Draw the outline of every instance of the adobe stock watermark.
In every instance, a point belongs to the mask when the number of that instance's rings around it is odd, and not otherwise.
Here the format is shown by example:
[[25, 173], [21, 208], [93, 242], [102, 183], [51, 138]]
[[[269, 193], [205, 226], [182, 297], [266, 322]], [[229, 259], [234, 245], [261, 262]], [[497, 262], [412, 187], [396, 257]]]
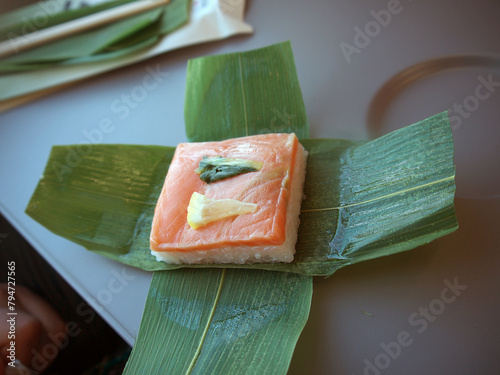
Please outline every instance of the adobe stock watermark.
[[161, 70], [160, 66], [158, 63], [155, 68], [148, 66], [145, 69], [147, 74], [141, 79], [141, 83], [131, 88], [127, 93], [123, 93], [111, 102], [109, 107], [111, 115], [104, 117], [100, 119], [97, 126], [89, 130], [85, 129], [82, 132], [83, 139], [74, 147], [67, 152], [64, 163], [58, 162], [53, 162], [51, 166], [60, 182], [62, 182], [65, 174], [69, 173], [75, 168], [81, 164], [85, 157], [89, 156], [92, 152], [94, 145], [100, 144], [104, 141], [105, 137], [114, 131], [118, 122], [126, 119], [135, 108], [139, 107], [140, 103], [146, 100], [150, 92], [156, 89], [165, 80], [169, 73]]
[[[69, 345], [71, 338], [75, 338], [84, 332], [84, 328], [79, 326], [76, 321], [68, 321], [64, 328], [64, 332], [59, 332], [55, 334], [49, 333], [48, 336], [49, 341], [39, 350], [33, 348], [32, 353], [33, 357], [31, 363], [31, 368], [38, 373], [43, 372], [57, 356], [59, 352], [64, 349]], [[99, 291], [96, 296], [98, 304], [102, 307], [111, 303], [115, 295], [120, 294], [135, 277], [127, 272], [127, 270], [124, 266], [120, 271], [112, 270], [111, 273], [112, 276], [109, 280], [106, 286]], [[76, 312], [83, 320], [86, 324], [90, 324], [95, 319], [96, 313], [83, 301], [76, 307]]]
[[393, 341], [387, 343], [383, 342], [380, 343], [381, 352], [372, 359], [363, 359], [364, 366], [363, 375], [382, 375], [383, 371], [388, 369], [392, 362], [398, 359], [404, 350], [413, 344], [415, 335], [424, 333], [432, 323], [438, 320], [440, 316], [444, 313], [448, 305], [452, 303], [467, 289], [467, 285], [460, 284], [457, 277], [451, 282], [446, 279], [443, 282], [445, 286], [441, 291], [438, 297], [434, 298], [425, 306], [421, 306], [413, 313], [408, 318], [408, 323], [411, 329], [400, 331]]
[[464, 119], [468, 119], [473, 112], [477, 111], [480, 107], [482, 102], [488, 100], [500, 85], [500, 80], [496, 81], [493, 78], [493, 73], [490, 73], [486, 78], [482, 75], [477, 77], [478, 84], [476, 86], [473, 93], [464, 98], [461, 103], [454, 103], [451, 109], [449, 109], [449, 117], [451, 126], [453, 130], [460, 128]]
[[353, 54], [360, 54], [371, 42], [375, 38], [390, 24], [394, 16], [400, 14], [404, 9], [404, 7], [399, 0], [389, 0], [385, 9], [376, 10], [372, 10], [369, 12], [372, 19], [366, 23], [362, 28], [358, 26], [354, 27], [354, 34], [352, 43], [342, 42], [338, 45], [348, 63], [351, 63]]

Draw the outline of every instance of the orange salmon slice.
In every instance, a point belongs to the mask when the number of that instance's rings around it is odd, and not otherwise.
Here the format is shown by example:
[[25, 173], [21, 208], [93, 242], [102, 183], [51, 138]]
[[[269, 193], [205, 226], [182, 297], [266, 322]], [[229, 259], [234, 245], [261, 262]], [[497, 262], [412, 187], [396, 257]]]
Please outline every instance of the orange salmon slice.
[[[306, 153], [294, 134], [264, 134], [226, 140], [217, 142], [183, 143], [178, 145], [168, 172], [155, 210], [150, 238], [150, 248], [157, 259], [169, 263], [242, 263], [284, 261], [292, 261], [294, 252], [304, 177]], [[187, 210], [193, 191], [213, 199], [233, 199], [258, 205], [256, 211], [215, 221], [194, 230], [187, 222]], [[242, 174], [209, 184], [203, 181], [195, 171], [204, 156], [252, 160], [263, 163], [260, 170]], [[273, 256], [273, 249], [282, 247], [286, 244], [286, 256]], [[289, 234], [294, 238], [293, 243], [285, 242]], [[294, 217], [290, 216], [292, 210]]]

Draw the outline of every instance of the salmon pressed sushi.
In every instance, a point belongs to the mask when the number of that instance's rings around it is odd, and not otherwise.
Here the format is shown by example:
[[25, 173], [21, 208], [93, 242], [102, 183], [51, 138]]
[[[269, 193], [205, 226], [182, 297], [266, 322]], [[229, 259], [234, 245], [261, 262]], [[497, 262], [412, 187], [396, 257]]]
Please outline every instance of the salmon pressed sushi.
[[291, 262], [294, 256], [305, 175], [307, 153], [294, 134], [264, 134], [214, 142], [184, 143], [178, 145], [169, 169], [155, 210], [150, 238], [151, 253], [160, 261], [177, 264], [230, 263], [244, 264], [249, 263]]

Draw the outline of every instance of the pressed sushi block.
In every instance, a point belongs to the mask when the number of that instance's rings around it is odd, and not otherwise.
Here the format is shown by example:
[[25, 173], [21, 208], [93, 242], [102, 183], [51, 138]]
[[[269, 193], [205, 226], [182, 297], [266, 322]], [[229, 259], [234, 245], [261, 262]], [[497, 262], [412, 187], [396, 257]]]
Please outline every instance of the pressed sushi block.
[[[307, 154], [294, 134], [264, 134], [213, 142], [187, 143], [179, 144], [176, 150], [155, 209], [150, 239], [151, 252], [160, 261], [171, 263], [238, 263], [291, 262], [294, 256], [305, 175]], [[212, 162], [216, 164], [209, 172], [223, 179], [206, 178], [205, 167]], [[240, 172], [230, 174], [235, 164]], [[222, 166], [217, 166], [219, 159]]]

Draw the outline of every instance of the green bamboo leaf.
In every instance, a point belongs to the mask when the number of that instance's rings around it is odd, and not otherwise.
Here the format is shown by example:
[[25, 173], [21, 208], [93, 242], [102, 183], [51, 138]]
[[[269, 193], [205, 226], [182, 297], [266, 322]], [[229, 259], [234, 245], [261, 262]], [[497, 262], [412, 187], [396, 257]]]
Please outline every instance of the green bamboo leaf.
[[[246, 268], [293, 272], [309, 275], [330, 275], [342, 266], [411, 249], [456, 230], [457, 226], [453, 203], [454, 190], [453, 144], [447, 114], [443, 113], [370, 142], [358, 142], [330, 139], [310, 139], [301, 141], [309, 152], [307, 172], [295, 260], [289, 264], [226, 265], [183, 265], [196, 268], [217, 267]], [[134, 146], [92, 145], [92, 152], [87, 156], [81, 154], [78, 146], [55, 146], [42, 179], [27, 209], [29, 215], [54, 232], [109, 258], [147, 270], [175, 269], [184, 266], [170, 265], [157, 261], [149, 252], [149, 235], [156, 200], [160, 192], [174, 149], [160, 146]], [[133, 176], [140, 176], [144, 183], [133, 185], [134, 200], [129, 199], [130, 190], [124, 190], [123, 180], [132, 181]], [[86, 187], [84, 198], [80, 190], [88, 180], [97, 182]], [[74, 216], [74, 212], [82, 212], [85, 220]]]
[[89, 15], [137, 0], [109, 0], [100, 2], [99, 4], [82, 6], [79, 2], [75, 2], [78, 8], [66, 9], [66, 4], [61, 1], [42, 1], [35, 4], [20, 8], [4, 14], [0, 15], [0, 41], [7, 40], [11, 38], [47, 28], [55, 25]]
[[[155, 272], [137, 341], [125, 370], [125, 374], [148, 373], [199, 374], [286, 374], [297, 340], [308, 318], [312, 295], [312, 278], [288, 273], [251, 270], [210, 270], [178, 270], [166, 272]], [[179, 294], [182, 301], [188, 301], [188, 305], [165, 309], [165, 300], [169, 301], [172, 293], [184, 287], [184, 292]], [[175, 317], [186, 318], [186, 311], [190, 312], [189, 317], [201, 316], [200, 327], [185, 329], [185, 325], [176, 321]], [[202, 306], [189, 310], [190, 301], [202, 301]], [[163, 286], [162, 283], [172, 284], [177, 276], [182, 278], [176, 287]], [[207, 139], [211, 139], [213, 134], [205, 133]], [[160, 287], [154, 290], [156, 279]], [[148, 359], [153, 352], [154, 361]], [[187, 294], [196, 296], [190, 299]], [[289, 58], [293, 61], [291, 50]], [[206, 285], [212, 285], [207, 290]]]
[[159, 193], [175, 149], [170, 147], [153, 146], [101, 145], [90, 144], [85, 146], [57, 146], [53, 148], [43, 176], [27, 208], [27, 214], [55, 233], [111, 259], [148, 270], [163, 269], [153, 263], [148, 249], [151, 220]]
[[184, 116], [187, 136], [190, 141], [219, 140], [254, 134], [269, 133], [286, 133], [295, 132], [299, 139], [309, 138], [309, 125], [297, 76], [290, 43], [286, 42], [248, 52], [213, 56], [188, 61]]
[[137, 32], [133, 33], [129, 36], [122, 38], [115, 42], [107, 45], [96, 53], [86, 56], [69, 59], [61, 63], [63, 65], [68, 65], [86, 63], [99, 61], [118, 58], [148, 47], [150, 47], [158, 42], [160, 38], [176, 30], [185, 24], [189, 19], [189, 14], [191, 5], [189, 0], [171, 0], [167, 6], [162, 7], [163, 11], [158, 19]]
[[190, 1], [186, 0], [172, 0], [167, 6], [163, 7], [163, 12], [159, 20], [153, 23], [142, 30], [113, 44], [109, 45], [100, 52], [87, 56], [67, 60], [61, 63], [63, 65], [69, 65], [93, 62], [118, 58], [152, 46], [158, 42], [162, 36], [166, 35], [185, 25], [189, 18], [190, 6]]
[[185, 269], [166, 272], [155, 272], [149, 291], [138, 337], [124, 373], [133, 374], [283, 374], [287, 372], [295, 344], [307, 320], [312, 296], [312, 278], [288, 273], [260, 271], [206, 269], [202, 270]]
[[139, 15], [125, 19], [103, 27], [77, 35], [59, 40], [42, 46], [4, 59], [0, 65], [0, 71], [11, 71], [15, 69], [22, 70], [25, 65], [33, 66], [33, 65], [46, 62], [57, 62], [69, 59], [92, 55], [121, 40], [137, 33], [141, 30], [153, 24], [158, 20], [162, 13], [163, 9], [155, 9]]
[[176, 30], [187, 22], [189, 18], [191, 3], [189, 0], [171, 0], [169, 4], [163, 7], [163, 12], [157, 24], [153, 25], [146, 30], [144, 30], [129, 37], [121, 40], [107, 47], [105, 51], [111, 51], [120, 50], [137, 44], [146, 39], [156, 36], [164, 36]]
[[[453, 204], [454, 192], [453, 142], [447, 114], [443, 113], [370, 142], [328, 139], [305, 139], [301, 141], [309, 152], [307, 171], [296, 256], [291, 264], [226, 265], [184, 265], [196, 268], [217, 267], [252, 268], [300, 273], [307, 275], [329, 275], [345, 265], [414, 248], [455, 230], [457, 225]], [[109, 258], [147, 270], [168, 270], [185, 266], [159, 263], [149, 252], [149, 234], [156, 199], [160, 192], [174, 149], [155, 146], [121, 146], [93, 145], [90, 155], [81, 155], [79, 163], [61, 178], [54, 170], [53, 165], [60, 165], [62, 170], [72, 163], [72, 155], [79, 155], [79, 146], [55, 147], [43, 177], [27, 209], [28, 214], [54, 232]], [[284, 65], [291, 69], [292, 54], [287, 43], [246, 54], [230, 54], [230, 60], [236, 59], [253, 71], [252, 64], [244, 64], [247, 56], [252, 63], [257, 55], [261, 66]], [[202, 108], [199, 104], [216, 95], [201, 84], [202, 90], [194, 90], [198, 81], [188, 78], [187, 101], [194, 108]], [[134, 187], [135, 200], [131, 201], [123, 192], [122, 179], [141, 170], [148, 181]], [[186, 126], [204, 140], [210, 137], [202, 117], [188, 117]], [[233, 131], [234, 135], [245, 135], [249, 129], [257, 133], [268, 130], [265, 122], [246, 128], [240, 122]], [[86, 198], [97, 202], [92, 205], [80, 198], [80, 185], [74, 184], [79, 181], [105, 181], [86, 189]], [[219, 61], [211, 57], [198, 60], [188, 71], [208, 71], [199, 61], [219, 66]], [[300, 134], [308, 134], [307, 122], [301, 121], [289, 128]], [[243, 119], [251, 110], [235, 104], [228, 106]], [[81, 210], [90, 218], [83, 227], [72, 215]], [[117, 168], [113, 160], [126, 162], [130, 170]], [[220, 138], [219, 122], [214, 118], [204, 120], [216, 122], [214, 134]], [[262, 85], [253, 76], [244, 86]], [[239, 62], [232, 72], [238, 76], [242, 73]], [[114, 200], [102, 201], [102, 195], [113, 195]], [[72, 197], [59, 204], [65, 195], [58, 192], [63, 191]], [[243, 89], [260, 97], [258, 89]], [[300, 90], [296, 89], [295, 98], [288, 101], [301, 99]], [[198, 113], [203, 116], [212, 107], [208, 106]], [[259, 112], [267, 109], [250, 107], [252, 111]], [[217, 68], [213, 73], [217, 77], [221, 74]], [[146, 154], [149, 159], [134, 156]], [[205, 75], [206, 80], [212, 81], [211, 76]], [[123, 243], [116, 242], [116, 238], [123, 239]], [[53, 211], [53, 205], [61, 208]], [[117, 217], [122, 217], [123, 226]]]
[[44, 45], [4, 59], [0, 63], [0, 73], [12, 73], [22, 71], [34, 70], [49, 67], [55, 64], [78, 64], [105, 60], [117, 58], [151, 46], [158, 42], [160, 37], [174, 31], [186, 23], [189, 18], [190, 0], [172, 0], [168, 5], [122, 20], [106, 26]]
[[[311, 153], [308, 175], [304, 193], [307, 197], [303, 202], [301, 213], [302, 226], [299, 230], [299, 240], [297, 246], [300, 251], [295, 261], [298, 269], [307, 269], [306, 273], [318, 275], [331, 274], [341, 266], [414, 248], [454, 231], [458, 227], [453, 204], [455, 191], [453, 157], [454, 148], [448, 116], [445, 112], [370, 142], [345, 142], [339, 158], [326, 160], [325, 156], [334, 149], [325, 146], [329, 141], [304, 140], [304, 143]], [[329, 191], [322, 185], [330, 172], [337, 180], [336, 193], [331, 193], [333, 185], [327, 184]]]
[[115, 50], [110, 50], [106, 49], [105, 51], [95, 54], [72, 59], [64, 61], [59, 64], [62, 66], [80, 64], [97, 62], [98, 61], [102, 61], [121, 58], [121, 57], [137, 52], [141, 50], [145, 50], [155, 45], [159, 40], [161, 36], [152, 36], [152, 37], [139, 41], [135, 44], [128, 46], [124, 46], [123, 48]]

